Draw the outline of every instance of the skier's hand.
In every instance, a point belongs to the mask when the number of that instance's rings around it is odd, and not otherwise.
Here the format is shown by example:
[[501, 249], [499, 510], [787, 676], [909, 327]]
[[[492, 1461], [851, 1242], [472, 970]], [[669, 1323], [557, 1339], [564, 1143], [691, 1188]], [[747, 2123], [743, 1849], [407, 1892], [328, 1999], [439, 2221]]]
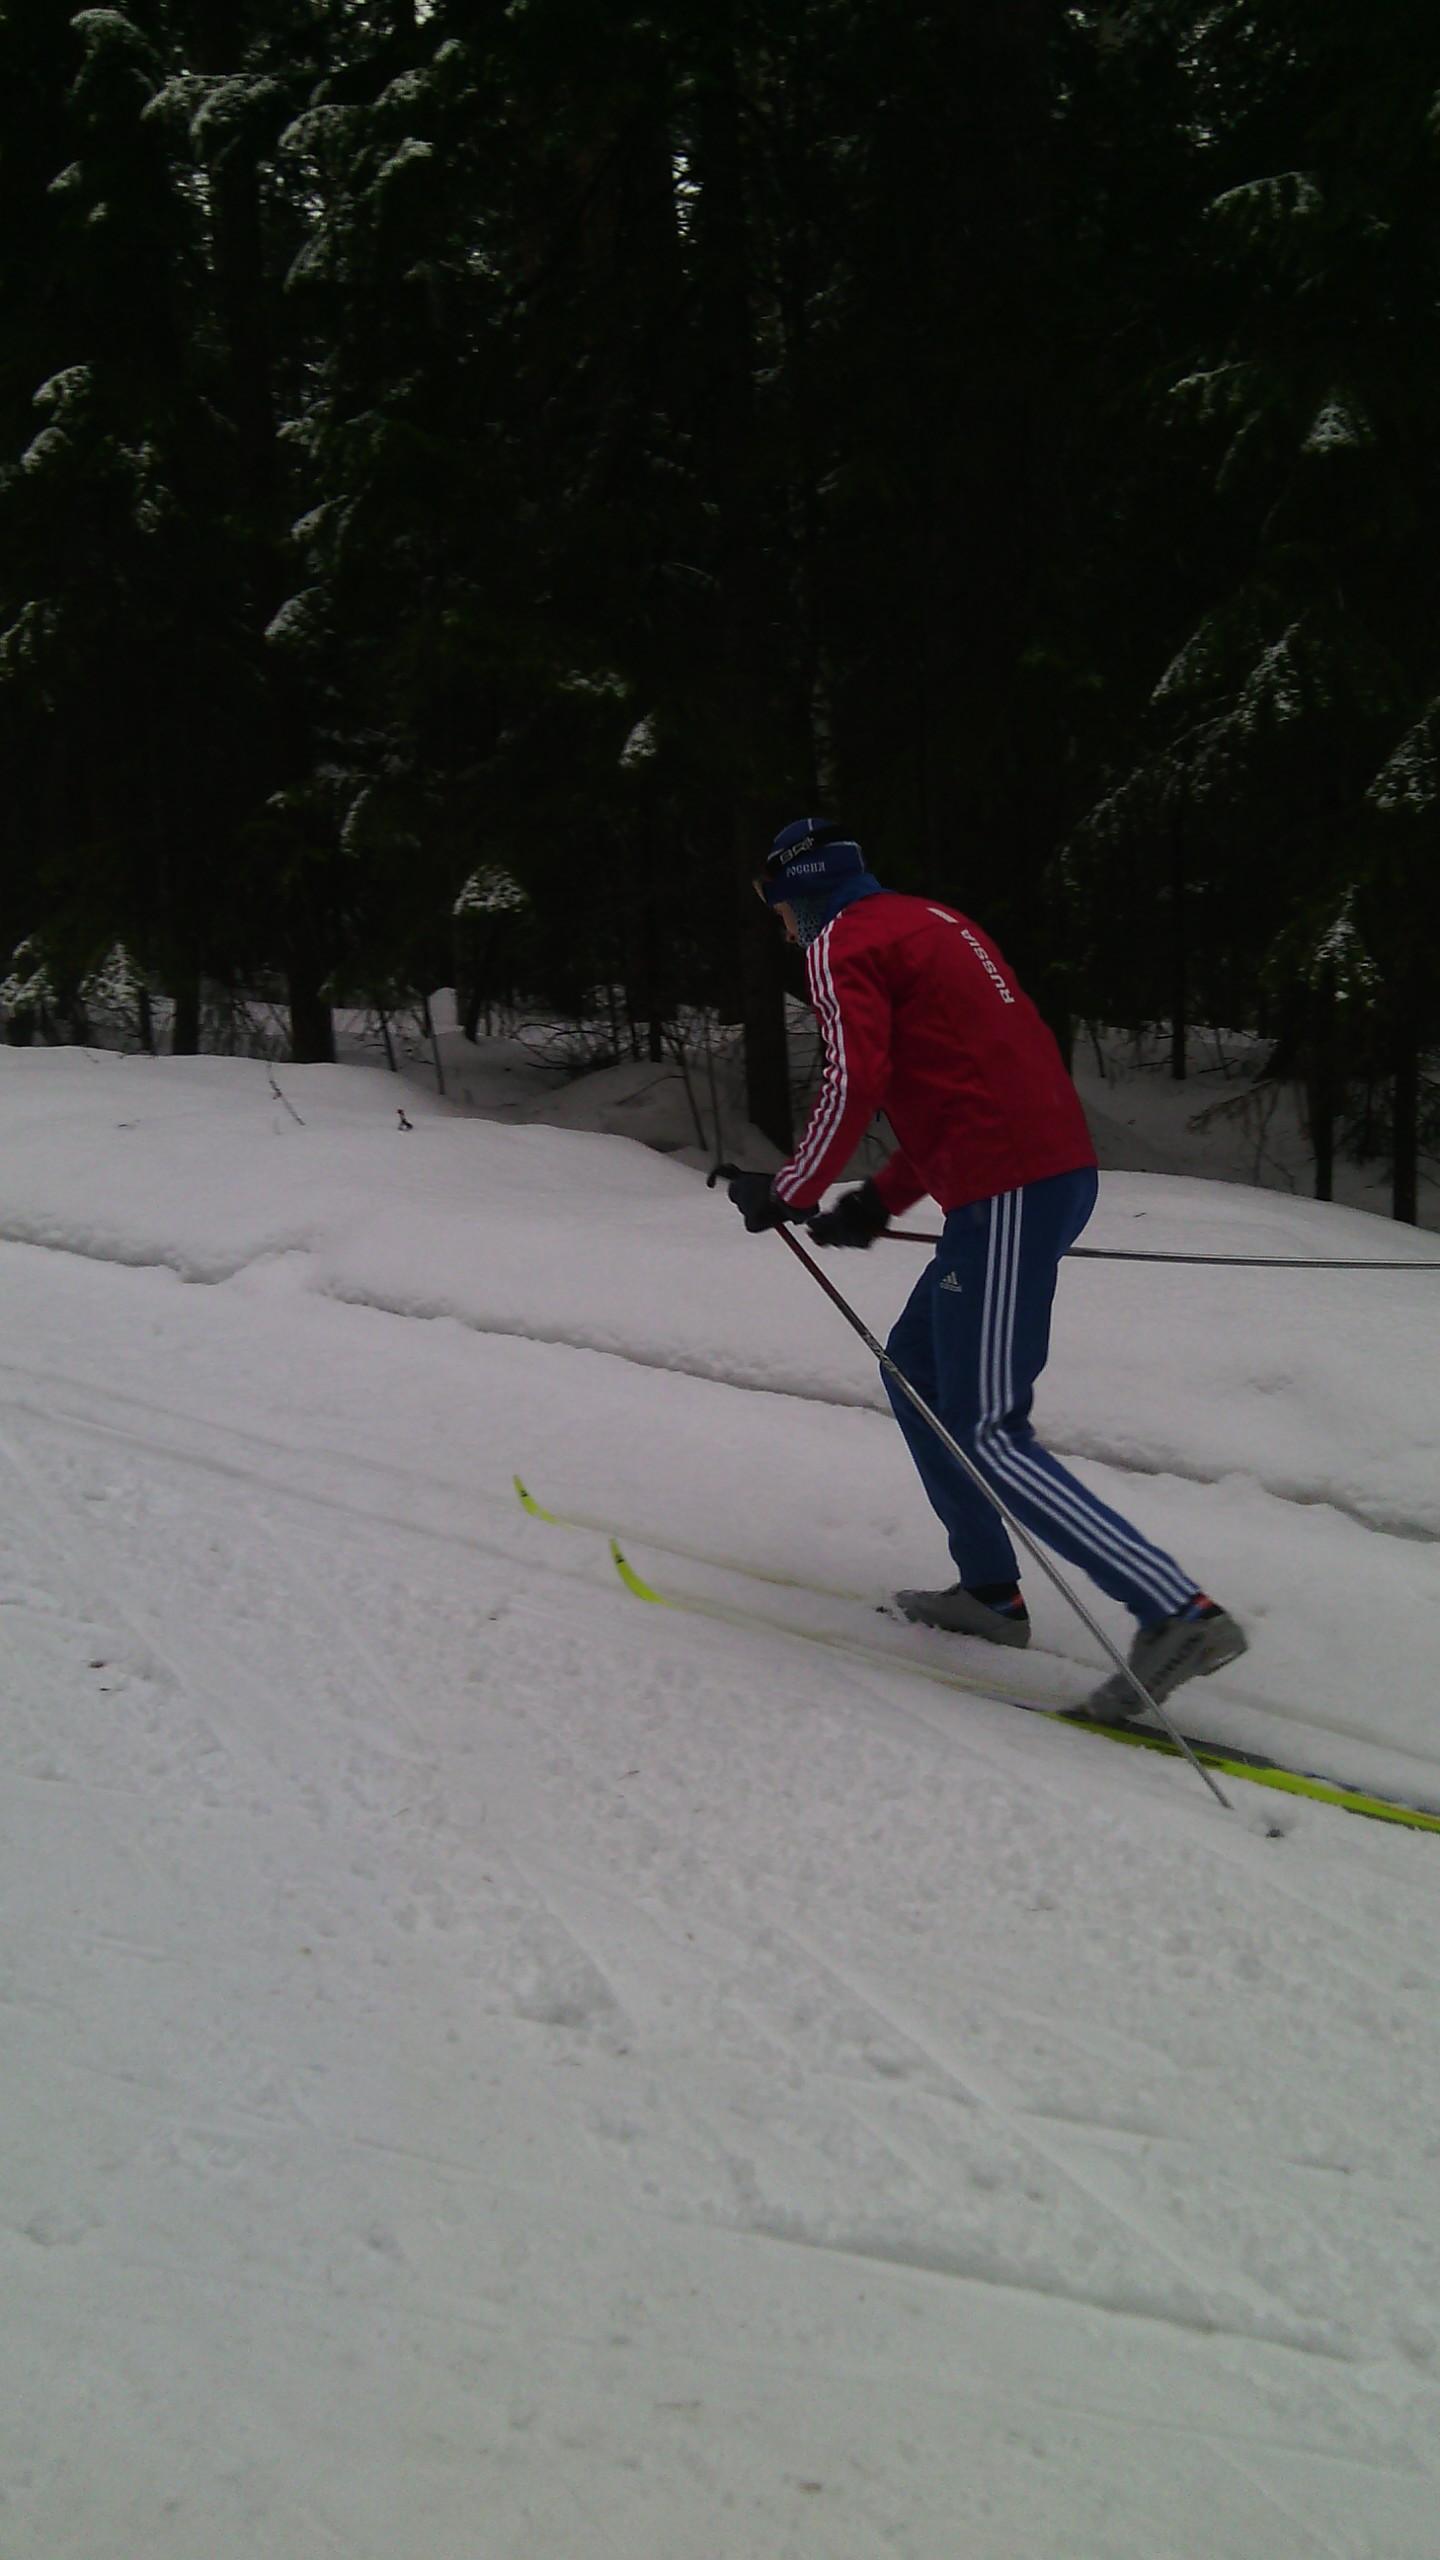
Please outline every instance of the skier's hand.
[[748, 1232], [759, 1233], [793, 1220], [800, 1214], [775, 1194], [771, 1175], [765, 1172], [736, 1170], [727, 1186], [729, 1199], [741, 1214]]
[[890, 1223], [889, 1214], [873, 1182], [868, 1179], [856, 1188], [843, 1194], [833, 1207], [822, 1212], [812, 1220], [809, 1229], [810, 1240], [818, 1245], [868, 1248]]

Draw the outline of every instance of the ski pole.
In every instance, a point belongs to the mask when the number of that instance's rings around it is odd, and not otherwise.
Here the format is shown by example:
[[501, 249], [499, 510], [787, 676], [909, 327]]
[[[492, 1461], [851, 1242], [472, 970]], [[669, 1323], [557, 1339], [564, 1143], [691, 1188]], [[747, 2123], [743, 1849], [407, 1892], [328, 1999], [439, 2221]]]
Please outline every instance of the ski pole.
[[[1321, 1258], [1207, 1254], [1182, 1252], [1170, 1253], [1136, 1249], [1109, 1249], [1074, 1246], [1067, 1249], [1067, 1257], [1154, 1263], [1295, 1269], [1382, 1270], [1387, 1271], [1440, 1270], [1440, 1263], [1363, 1259], [1349, 1260]], [[891, 1241], [935, 1247], [944, 1240], [937, 1232], [889, 1227], [880, 1231], [877, 1241]]]
[[955, 1461], [997, 1511], [1007, 1528], [1039, 1565], [1177, 1748], [1221, 1805], [1231, 1813], [1237, 1809], [1209, 1770], [1199, 1761], [1191, 1745], [1044, 1551], [1000, 1500], [978, 1468], [905, 1375], [902, 1369], [798, 1240], [788, 1224], [776, 1229], [783, 1242], [812, 1276]]

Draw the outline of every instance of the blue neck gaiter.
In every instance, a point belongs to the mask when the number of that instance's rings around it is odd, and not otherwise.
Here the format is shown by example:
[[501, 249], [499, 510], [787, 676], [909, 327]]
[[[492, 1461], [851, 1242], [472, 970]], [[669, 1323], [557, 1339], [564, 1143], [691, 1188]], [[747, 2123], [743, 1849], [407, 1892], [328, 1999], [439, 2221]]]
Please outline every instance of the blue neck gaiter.
[[882, 884], [868, 871], [849, 876], [824, 894], [792, 897], [787, 901], [795, 915], [797, 940], [802, 949], [807, 949], [828, 923], [848, 905], [864, 898], [882, 893]]

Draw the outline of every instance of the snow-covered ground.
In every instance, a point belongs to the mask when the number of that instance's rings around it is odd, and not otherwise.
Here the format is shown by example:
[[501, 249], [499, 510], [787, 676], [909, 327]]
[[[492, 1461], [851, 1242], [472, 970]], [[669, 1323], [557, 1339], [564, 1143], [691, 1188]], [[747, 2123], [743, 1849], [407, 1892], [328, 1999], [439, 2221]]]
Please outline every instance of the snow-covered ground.
[[[1314, 1195], [1314, 1163], [1298, 1088], [1264, 1077], [1272, 1045], [1252, 1034], [1204, 1031], [1191, 1038], [1187, 1077], [1178, 1083], [1170, 1076], [1168, 1037], [1160, 1030], [1140, 1036], [1084, 1032], [1077, 1042], [1072, 1065], [1104, 1169], [1191, 1176], [1260, 1188], [1302, 1201]], [[522, 1025], [513, 1037], [469, 1043], [456, 1026], [453, 995], [444, 990], [435, 997], [436, 1045], [448, 1094], [462, 1107], [513, 1120], [533, 1119], [635, 1137], [699, 1163], [720, 1152], [757, 1164], [778, 1162], [778, 1152], [745, 1123], [739, 1037], [698, 1022], [689, 1026], [684, 1067], [671, 1052], [661, 1064], [629, 1059], [592, 1073], [563, 1073], [585, 1050], [580, 1034], [540, 1020]], [[1343, 1125], [1332, 1174], [1335, 1202], [1388, 1218], [1391, 1173], [1382, 1153], [1355, 1160]], [[819, 1048], [809, 1008], [797, 1003], [789, 1011], [798, 1126], [816, 1084]], [[341, 1055], [354, 1062], [381, 1063], [383, 1054], [373, 1019], [340, 1016]], [[1440, 1161], [1422, 1153], [1417, 1178], [1419, 1225], [1440, 1231]], [[403, 1070], [434, 1091], [434, 1051], [413, 1034], [398, 1050]], [[867, 1140], [854, 1170], [883, 1159], [884, 1143]]]
[[[1297, 1803], [1278, 1842], [1217, 1808], [1191, 1773], [914, 1678], [945, 1642], [893, 1631], [894, 1669], [641, 1605], [616, 1583], [602, 1538], [525, 1517], [511, 1471], [553, 1505], [862, 1592], [941, 1572], [944, 1557], [860, 1348], [774, 1238], [749, 1239], [689, 1163], [579, 1127], [498, 1047], [476, 1059], [472, 1118], [370, 1072], [246, 1064], [0, 1051], [0, 1752], [3, 1756], [0, 2553], [13, 2560], [577, 2560], [1434, 2560], [1440, 2504], [1440, 1840]], [[1189, 1723], [1350, 1780], [1440, 1804], [1440, 1272], [1276, 1272], [1073, 1262], [1038, 1417], [1047, 1435], [1248, 1621], [1252, 1653], [1185, 1701]], [[1133, 1172], [1108, 1176], [1089, 1244], [1438, 1260], [1433, 1237], [1275, 1194]], [[881, 1327], [921, 1259], [891, 1243], [828, 1266]], [[1094, 1658], [1048, 1586], [1031, 1581], [1038, 1644], [1081, 1686]], [[638, 1540], [635, 1562], [675, 1586], [742, 1595]]]

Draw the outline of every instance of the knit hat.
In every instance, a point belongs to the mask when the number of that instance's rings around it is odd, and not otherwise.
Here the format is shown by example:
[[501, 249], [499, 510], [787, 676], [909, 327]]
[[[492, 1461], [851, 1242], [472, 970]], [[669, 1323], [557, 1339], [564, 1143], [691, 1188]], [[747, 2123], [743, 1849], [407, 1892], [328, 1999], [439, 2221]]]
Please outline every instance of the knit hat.
[[812, 898], [827, 900], [841, 884], [866, 872], [865, 860], [859, 844], [845, 835], [840, 825], [820, 817], [806, 817], [787, 824], [775, 836], [765, 867], [763, 895], [769, 906]]

